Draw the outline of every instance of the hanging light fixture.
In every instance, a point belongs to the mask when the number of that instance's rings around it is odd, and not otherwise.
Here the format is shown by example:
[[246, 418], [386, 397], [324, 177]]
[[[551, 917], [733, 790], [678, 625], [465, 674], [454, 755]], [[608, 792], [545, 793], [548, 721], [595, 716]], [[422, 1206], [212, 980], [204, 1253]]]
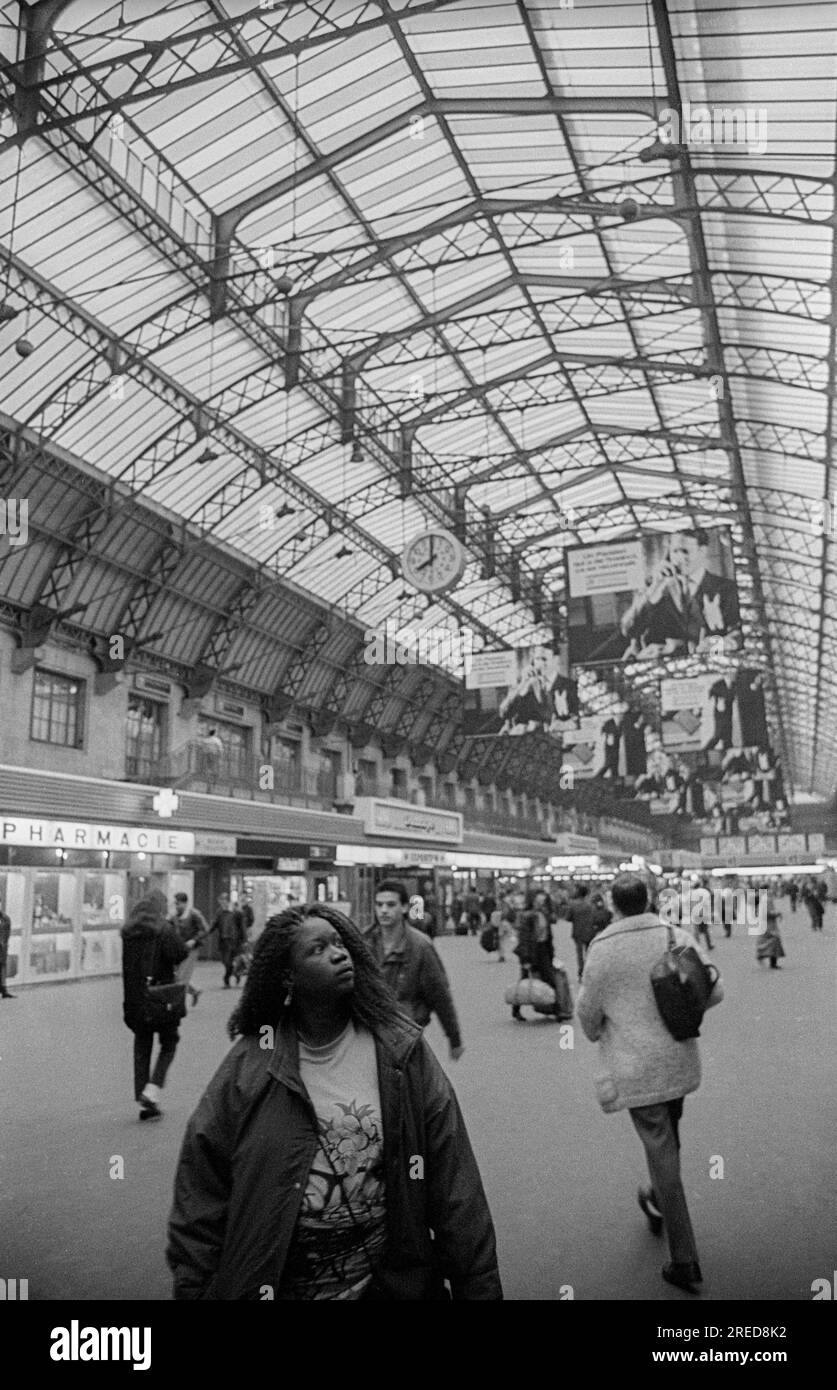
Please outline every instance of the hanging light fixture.
[[206, 463], [214, 460], [220, 457], [219, 453], [210, 447], [206, 447], [197, 459], [197, 463]]
[[355, 437], [352, 442], [352, 449], [350, 457], [350, 462], [355, 463], [360, 463], [364, 461], [364, 457], [359, 439]]
[[18, 315], [20, 311], [7, 303], [4, 303], [0, 305], [0, 323], [7, 323], [13, 321]]
[[354, 553], [352, 548], [345, 545], [342, 545], [335, 554], [335, 559], [341, 559], [350, 556]]

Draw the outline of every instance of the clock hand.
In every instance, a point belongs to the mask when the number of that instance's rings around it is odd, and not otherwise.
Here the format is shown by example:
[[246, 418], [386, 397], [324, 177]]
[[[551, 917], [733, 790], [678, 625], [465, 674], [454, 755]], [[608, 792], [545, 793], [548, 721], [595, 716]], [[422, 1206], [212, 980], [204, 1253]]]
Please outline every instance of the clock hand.
[[424, 570], [433, 564], [434, 558], [434, 541], [432, 536], [429, 540], [429, 557], [427, 561], [420, 565], [416, 566], [416, 570]]

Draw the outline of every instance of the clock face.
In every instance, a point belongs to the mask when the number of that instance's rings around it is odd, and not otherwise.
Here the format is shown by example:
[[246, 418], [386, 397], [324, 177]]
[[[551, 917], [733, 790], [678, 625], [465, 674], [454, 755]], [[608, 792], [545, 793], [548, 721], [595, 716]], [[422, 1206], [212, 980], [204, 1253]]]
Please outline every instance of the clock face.
[[438, 593], [451, 588], [458, 582], [464, 571], [466, 560], [465, 551], [458, 539], [448, 531], [440, 528], [426, 531], [409, 542], [402, 553], [402, 567], [404, 578], [416, 588], [425, 593]]

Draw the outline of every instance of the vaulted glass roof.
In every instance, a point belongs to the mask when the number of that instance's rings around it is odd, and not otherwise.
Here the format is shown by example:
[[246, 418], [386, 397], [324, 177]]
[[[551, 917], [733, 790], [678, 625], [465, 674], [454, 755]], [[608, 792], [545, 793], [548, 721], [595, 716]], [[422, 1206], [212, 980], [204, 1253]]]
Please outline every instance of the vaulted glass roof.
[[[0, 323], [2, 410], [51, 443], [204, 531], [243, 560], [366, 622], [472, 622], [487, 642], [515, 644], [548, 638], [565, 613], [563, 547], [687, 524], [731, 524], [745, 621], [747, 660], [767, 669], [773, 737], [797, 794], [831, 795], [837, 781], [837, 611], [834, 532], [822, 532], [823, 500], [834, 498], [836, 17], [831, 3], [773, 5], [743, 0], [608, 0], [598, 5], [541, 0], [297, 0], [293, 3], [1, 0], [2, 86], [11, 108], [0, 130], [3, 301], [18, 317]], [[470, 559], [460, 587], [432, 605], [401, 579], [397, 559], [405, 541], [431, 521], [458, 527]], [[636, 669], [629, 681], [649, 689], [661, 672]], [[22, 335], [35, 347], [25, 358], [10, 349]]]

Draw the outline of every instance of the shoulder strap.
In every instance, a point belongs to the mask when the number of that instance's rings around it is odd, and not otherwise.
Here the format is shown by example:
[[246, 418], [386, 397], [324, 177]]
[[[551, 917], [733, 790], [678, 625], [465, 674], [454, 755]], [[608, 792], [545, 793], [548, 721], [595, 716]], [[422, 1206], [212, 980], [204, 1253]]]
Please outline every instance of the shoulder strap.
[[155, 933], [151, 942], [147, 944], [143, 959], [144, 969], [143, 973], [146, 983], [153, 983], [157, 978], [159, 967], [159, 955], [161, 939], [161, 933]]

